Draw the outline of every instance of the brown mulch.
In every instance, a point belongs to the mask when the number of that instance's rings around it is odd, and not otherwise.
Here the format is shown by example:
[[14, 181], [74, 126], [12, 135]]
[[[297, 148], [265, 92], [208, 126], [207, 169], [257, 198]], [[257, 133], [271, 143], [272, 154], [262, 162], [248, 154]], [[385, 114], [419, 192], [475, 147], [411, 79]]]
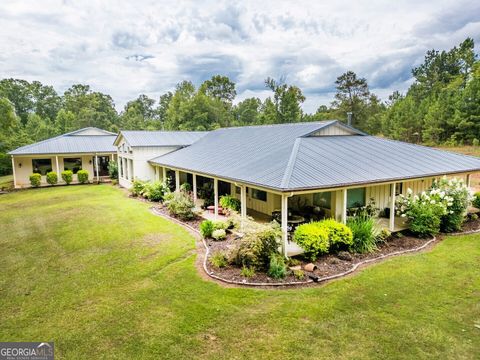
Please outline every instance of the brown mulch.
[[468, 221], [463, 224], [461, 232], [468, 232], [473, 231], [480, 230], [480, 218], [477, 219]]

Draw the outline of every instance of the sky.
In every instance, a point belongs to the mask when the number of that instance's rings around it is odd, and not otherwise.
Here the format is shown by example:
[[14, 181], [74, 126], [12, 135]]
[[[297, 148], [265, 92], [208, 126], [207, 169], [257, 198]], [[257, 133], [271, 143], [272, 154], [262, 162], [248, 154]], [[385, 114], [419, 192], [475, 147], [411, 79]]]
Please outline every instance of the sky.
[[201, 1], [85, 1], [17, 1], [1, 0], [0, 5], [0, 78], [19, 78], [51, 85], [60, 93], [75, 83], [89, 84], [93, 90], [111, 94], [119, 111], [128, 102], [142, 93], [156, 99], [162, 94], [173, 89], [181, 80], [189, 80], [197, 85], [216, 74], [227, 75], [237, 84], [237, 101], [254, 96], [263, 99], [271, 94], [263, 85], [266, 78], [284, 79], [287, 83], [299, 86], [307, 98], [303, 106], [305, 112], [315, 112], [319, 105], [327, 105], [333, 100], [336, 77], [349, 69], [366, 78], [372, 91], [385, 100], [395, 89], [404, 92], [412, 82], [411, 69], [422, 62], [425, 52], [430, 49], [447, 50], [469, 37], [475, 39], [477, 53], [480, 43], [480, 1], [422, 1], [418, 0], [394, 1]]

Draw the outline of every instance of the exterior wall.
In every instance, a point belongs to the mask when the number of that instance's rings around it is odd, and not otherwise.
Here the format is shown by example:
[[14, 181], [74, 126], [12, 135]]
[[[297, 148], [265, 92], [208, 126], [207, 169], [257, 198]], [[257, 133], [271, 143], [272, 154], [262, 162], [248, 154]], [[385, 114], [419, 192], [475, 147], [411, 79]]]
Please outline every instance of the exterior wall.
[[[247, 208], [267, 215], [271, 215], [273, 211], [281, 209], [281, 195], [271, 193], [267, 191], [267, 201], [263, 201], [256, 199], [252, 198], [250, 188], [247, 194]], [[236, 186], [233, 184], [231, 184], [231, 195], [239, 199], [240, 199], [240, 194], [236, 192]]]
[[312, 134], [309, 136], [325, 136], [346, 135], [353, 135], [356, 133], [355, 132], [343, 127], [335, 125], [331, 125]]
[[119, 176], [119, 184], [123, 187], [130, 188], [134, 179], [139, 179], [145, 181], [155, 181], [155, 168], [148, 161], [156, 157], [160, 156], [178, 149], [179, 147], [132, 147], [129, 146], [125, 139], [121, 139], [117, 148], [117, 155], [119, 159], [122, 158], [127, 160], [127, 164], [125, 174], [130, 172], [130, 176]]
[[[29, 178], [33, 171], [32, 162], [33, 159], [50, 159], [52, 164], [52, 171], [56, 172], [58, 176], [58, 184], [62, 184], [64, 183], [61, 177], [61, 173], [64, 169], [64, 158], [82, 158], [82, 169], [87, 170], [89, 174], [89, 179], [90, 181], [94, 180], [94, 169], [93, 165], [95, 154], [65, 154], [63, 155], [58, 155], [58, 162], [59, 168], [56, 167], [56, 155], [21, 156], [14, 156], [15, 184], [15, 188], [26, 188], [31, 186]], [[46, 176], [42, 176], [41, 183], [42, 185], [48, 185], [46, 181]], [[72, 183], [77, 183], [77, 175], [74, 174]], [[101, 155], [109, 155], [112, 159], [113, 154], [98, 154]]]

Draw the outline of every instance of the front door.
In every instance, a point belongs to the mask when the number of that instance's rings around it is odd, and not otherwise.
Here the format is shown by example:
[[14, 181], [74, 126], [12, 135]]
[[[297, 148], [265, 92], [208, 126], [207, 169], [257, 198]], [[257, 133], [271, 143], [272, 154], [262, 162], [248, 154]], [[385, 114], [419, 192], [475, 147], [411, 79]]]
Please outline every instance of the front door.
[[95, 161], [95, 156], [94, 159], [94, 176], [97, 176], [97, 171], [99, 176], [108, 176], [109, 174], [108, 170], [109, 160], [110, 160], [109, 156], [98, 156], [98, 169], [97, 169], [97, 165]]

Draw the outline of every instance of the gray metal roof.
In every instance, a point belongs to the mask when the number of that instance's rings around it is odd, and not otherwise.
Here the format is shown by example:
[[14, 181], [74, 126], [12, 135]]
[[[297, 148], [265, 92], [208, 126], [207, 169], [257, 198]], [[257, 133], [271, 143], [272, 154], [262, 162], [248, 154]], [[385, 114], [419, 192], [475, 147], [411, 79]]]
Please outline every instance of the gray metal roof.
[[186, 146], [190, 145], [205, 135], [208, 132], [194, 131], [121, 131], [115, 141], [116, 146], [119, 139], [123, 136], [123, 137], [131, 147], [152, 146]]
[[306, 123], [219, 129], [208, 134], [190, 146], [153, 159], [152, 163], [260, 186], [277, 190], [286, 191], [327, 188], [447, 174], [480, 170], [480, 158], [443, 151], [427, 147], [360, 134], [349, 136], [326, 136], [308, 137], [310, 133], [337, 122], [335, 121], [326, 122]]
[[[117, 135], [104, 130], [90, 127], [78, 130], [49, 139], [21, 147], [9, 152], [10, 155], [28, 155], [51, 154], [84, 153], [113, 153], [117, 150], [113, 143]], [[85, 135], [84, 133], [96, 133], [96, 135]]]

